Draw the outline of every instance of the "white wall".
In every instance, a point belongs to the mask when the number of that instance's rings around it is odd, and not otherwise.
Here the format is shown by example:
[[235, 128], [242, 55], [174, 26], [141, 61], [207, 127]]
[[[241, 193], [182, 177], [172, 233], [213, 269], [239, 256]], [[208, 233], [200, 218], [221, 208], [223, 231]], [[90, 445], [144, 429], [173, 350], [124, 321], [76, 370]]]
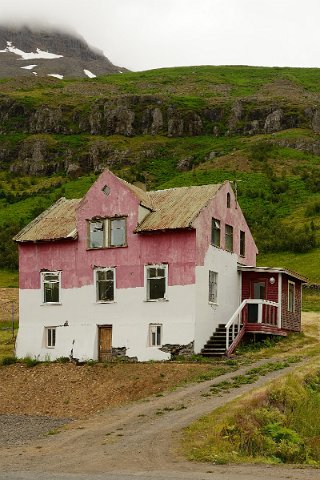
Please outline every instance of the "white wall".
[[[195, 352], [199, 353], [219, 324], [226, 324], [238, 306], [240, 299], [240, 276], [237, 270], [237, 262], [238, 258], [236, 254], [232, 254], [223, 250], [210, 245], [205, 257], [204, 266], [200, 266], [196, 267], [196, 321], [195, 344]], [[218, 286], [217, 305], [213, 305], [209, 304], [209, 269], [218, 273]]]
[[[26, 289], [20, 290], [20, 323], [16, 347], [16, 355], [21, 358], [27, 356], [36, 357], [42, 360], [48, 359], [53, 360], [62, 356], [69, 356], [73, 348], [73, 356], [79, 360], [98, 359], [98, 325], [112, 325], [112, 347], [127, 347], [127, 356], [136, 357], [141, 361], [148, 360], [164, 360], [170, 358], [170, 354], [160, 351], [158, 347], [149, 347], [149, 323], [158, 323], [163, 325], [163, 339], [162, 344], [188, 344], [194, 340], [195, 322], [195, 285], [168, 286], [168, 301], [146, 302], [145, 288], [116, 289], [116, 303], [104, 304], [95, 303], [95, 285], [79, 288], [61, 290], [61, 305], [41, 304], [41, 291], [37, 289], [32, 290]], [[56, 327], [56, 348], [45, 348], [45, 327]], [[63, 326], [66, 321], [69, 326]]]

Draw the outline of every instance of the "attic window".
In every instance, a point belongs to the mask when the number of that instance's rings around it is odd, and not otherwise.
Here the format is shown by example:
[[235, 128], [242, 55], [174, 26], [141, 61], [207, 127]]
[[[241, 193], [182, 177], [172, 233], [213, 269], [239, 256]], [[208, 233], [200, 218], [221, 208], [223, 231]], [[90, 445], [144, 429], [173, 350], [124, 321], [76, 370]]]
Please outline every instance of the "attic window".
[[110, 193], [110, 187], [106, 185], [102, 188], [102, 191], [107, 197]]
[[227, 194], [227, 208], [230, 208], [231, 204], [231, 196], [229, 192]]
[[126, 218], [122, 217], [117, 217], [113, 218], [99, 219], [94, 219], [88, 222], [88, 248], [100, 248], [119, 247], [123, 247], [127, 245], [126, 232]]

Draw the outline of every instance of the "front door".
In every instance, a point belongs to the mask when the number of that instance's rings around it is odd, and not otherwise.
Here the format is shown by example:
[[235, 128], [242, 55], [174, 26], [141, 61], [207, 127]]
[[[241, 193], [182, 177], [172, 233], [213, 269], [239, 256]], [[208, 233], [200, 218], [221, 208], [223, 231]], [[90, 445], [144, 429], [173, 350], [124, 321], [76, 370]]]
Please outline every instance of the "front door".
[[[263, 281], [256, 281], [251, 283], [251, 298], [256, 299], [265, 299], [266, 297], [266, 283]], [[257, 323], [258, 321], [258, 305], [253, 304], [249, 304], [248, 307], [248, 322], [251, 323]]]
[[100, 362], [104, 362], [110, 359], [112, 355], [112, 326], [108, 325], [109, 326], [99, 326], [99, 337], [98, 342], [99, 356], [99, 360]]

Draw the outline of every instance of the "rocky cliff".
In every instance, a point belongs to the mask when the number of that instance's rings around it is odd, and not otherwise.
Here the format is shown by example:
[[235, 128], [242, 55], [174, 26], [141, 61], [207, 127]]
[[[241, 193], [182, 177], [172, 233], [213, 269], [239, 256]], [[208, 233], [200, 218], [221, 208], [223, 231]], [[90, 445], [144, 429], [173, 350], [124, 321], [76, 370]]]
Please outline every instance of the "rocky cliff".
[[[229, 139], [241, 137], [250, 145], [263, 139], [282, 148], [288, 147], [315, 155], [319, 155], [320, 111], [320, 97], [316, 69], [266, 69], [250, 67], [192, 67], [136, 73], [129, 73], [84, 81], [80, 80], [65, 82], [50, 78], [23, 78], [1, 81], [0, 86], [0, 169], [22, 174], [45, 175], [64, 171], [74, 175], [103, 169], [106, 165], [118, 168], [159, 156], [159, 150], [143, 147], [147, 137], [170, 140], [206, 137], [205, 144], [229, 144]], [[191, 152], [186, 158], [185, 151], [177, 160], [177, 170], [186, 170], [208, 159], [209, 152], [213, 158], [223, 154], [223, 147], [218, 155], [213, 146], [212, 151], [206, 149], [203, 153]], [[118, 146], [125, 142], [119, 139], [138, 139], [142, 147], [133, 153]], [[70, 47], [82, 52], [83, 57], [92, 58], [99, 54], [88, 50], [85, 46], [71, 40]], [[309, 134], [295, 132], [294, 138], [280, 139], [278, 133], [292, 129], [305, 129]], [[56, 52], [64, 52], [59, 40], [57, 36]], [[30, 42], [27, 47], [32, 49], [34, 45]]]
[[125, 70], [113, 65], [104, 55], [102, 51], [89, 46], [81, 36], [58, 30], [51, 30], [25, 26], [17, 28], [5, 26], [0, 26], [0, 78], [40, 76], [54, 76], [59, 78], [91, 77], [111, 73], [118, 73]]

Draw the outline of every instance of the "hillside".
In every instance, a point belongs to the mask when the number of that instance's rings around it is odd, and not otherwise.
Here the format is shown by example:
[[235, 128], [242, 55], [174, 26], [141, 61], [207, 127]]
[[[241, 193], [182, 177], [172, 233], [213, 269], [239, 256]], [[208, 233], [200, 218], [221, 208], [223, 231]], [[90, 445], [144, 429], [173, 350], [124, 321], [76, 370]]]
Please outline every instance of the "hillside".
[[227, 179], [237, 182], [239, 200], [255, 236], [261, 252], [308, 252], [311, 256], [309, 274], [311, 281], [320, 283], [320, 273], [314, 261], [319, 254], [320, 204], [320, 101], [319, 69], [243, 67], [189, 67], [103, 76], [95, 79], [61, 80], [50, 78], [23, 78], [0, 81], [0, 245], [0, 268], [16, 268], [16, 256], [14, 248], [9, 239], [16, 231], [60, 196], [75, 197], [82, 196], [102, 169], [108, 167], [128, 181], [144, 181], [149, 189], [216, 182]]
[[85, 40], [77, 34], [61, 30], [37, 27], [23, 26], [17, 27], [0, 25], [0, 78], [44, 76], [49, 76], [59, 78], [92, 77], [109, 73], [118, 73], [123, 70], [113, 65], [104, 55], [102, 51], [89, 46]]

